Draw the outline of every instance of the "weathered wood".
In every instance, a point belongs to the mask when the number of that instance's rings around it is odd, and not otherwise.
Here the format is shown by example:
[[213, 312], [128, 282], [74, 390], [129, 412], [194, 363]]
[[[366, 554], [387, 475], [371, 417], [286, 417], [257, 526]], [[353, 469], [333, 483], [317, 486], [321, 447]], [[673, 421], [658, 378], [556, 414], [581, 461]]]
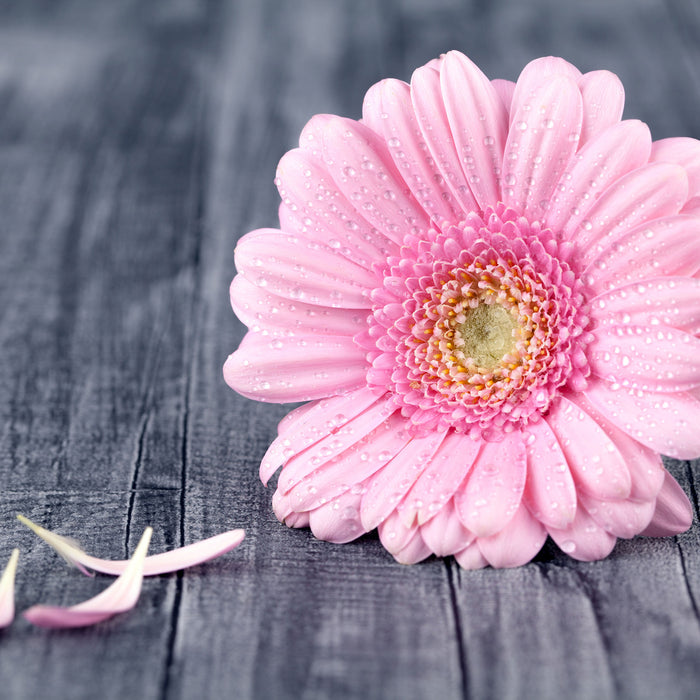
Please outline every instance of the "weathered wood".
[[[580, 565], [548, 545], [534, 563], [513, 571], [464, 572], [448, 559], [405, 568], [395, 563], [372, 534], [350, 545], [334, 546], [279, 525], [270, 508], [271, 492], [260, 485], [256, 468], [286, 408], [249, 402], [224, 386], [220, 366], [244, 334], [227, 305], [235, 239], [252, 228], [275, 225], [278, 199], [272, 180], [277, 162], [312, 113], [331, 112], [358, 117], [365, 89], [384, 76], [408, 79], [413, 68], [451, 47], [466, 52], [491, 75], [514, 79], [527, 60], [545, 54], [563, 55], [584, 69], [608, 68], [620, 74], [628, 93], [626, 115], [649, 121], [655, 138], [672, 135], [700, 136], [700, 78], [697, 42], [700, 14], [692, 3], [625, 0], [586, 3], [425, 0], [269, 0], [96, 3], [74, 0], [43, 10], [33, 4], [0, 7], [0, 475], [1, 559], [19, 545], [18, 610], [37, 602], [75, 603], [106, 587], [108, 578], [87, 579], [70, 569], [13, 519], [16, 512], [82, 540], [94, 554], [113, 558], [131, 553], [146, 523], [154, 526], [153, 552], [236, 527], [246, 527], [247, 539], [238, 551], [188, 572], [146, 580], [137, 610], [90, 629], [57, 633], [34, 629], [20, 619], [0, 636], [0, 692], [11, 698], [399, 698], [696, 698], [700, 644], [700, 531], [697, 524], [678, 538], [621, 542], [607, 561]], [[675, 463], [670, 466], [698, 507], [694, 478], [697, 464]]]

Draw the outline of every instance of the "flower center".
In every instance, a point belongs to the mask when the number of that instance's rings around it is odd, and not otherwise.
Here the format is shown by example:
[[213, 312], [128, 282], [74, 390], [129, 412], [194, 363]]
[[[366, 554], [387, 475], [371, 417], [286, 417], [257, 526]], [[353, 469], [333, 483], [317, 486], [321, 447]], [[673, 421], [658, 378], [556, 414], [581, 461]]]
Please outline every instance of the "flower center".
[[455, 339], [463, 354], [474, 361], [478, 367], [491, 371], [500, 364], [505, 355], [515, 350], [516, 333], [518, 326], [517, 321], [509, 311], [499, 304], [480, 303], [477, 307], [468, 311], [464, 322], [456, 325], [455, 330]]
[[383, 285], [373, 293], [374, 306], [367, 334], [356, 338], [368, 350], [368, 385], [391, 392], [404, 415], [411, 418], [416, 430], [453, 428], [480, 438], [495, 439], [540, 417], [564, 384], [581, 391], [589, 370], [584, 350], [589, 340], [582, 284], [567, 261], [567, 249], [561, 249], [553, 233], [500, 205], [481, 214], [472, 213], [458, 227], [446, 223], [441, 230], [430, 229], [422, 236], [407, 236], [400, 257], [388, 260]]

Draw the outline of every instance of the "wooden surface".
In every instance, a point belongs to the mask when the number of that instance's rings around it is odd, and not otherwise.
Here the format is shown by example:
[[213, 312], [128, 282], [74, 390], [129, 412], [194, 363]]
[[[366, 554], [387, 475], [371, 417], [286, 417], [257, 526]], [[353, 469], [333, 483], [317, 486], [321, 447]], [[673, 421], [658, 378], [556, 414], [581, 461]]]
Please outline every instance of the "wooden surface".
[[[13, 519], [17, 511], [80, 542], [104, 558], [129, 555], [147, 523], [154, 527], [154, 553], [240, 526], [248, 532], [243, 546], [221, 559], [183, 573], [148, 579], [136, 610], [90, 629], [55, 633], [33, 628], [20, 618], [0, 636], [0, 695], [4, 698], [253, 698], [270, 699], [417, 698], [698, 698], [700, 683], [700, 527], [673, 539], [621, 541], [607, 561], [579, 564], [548, 544], [535, 562], [516, 570], [464, 572], [449, 558], [405, 568], [395, 563], [372, 534], [350, 545], [334, 546], [278, 524], [256, 472], [285, 408], [246, 401], [224, 386], [220, 367], [244, 333], [227, 300], [236, 238], [252, 228], [275, 225], [278, 200], [272, 181], [277, 162], [312, 113], [330, 112], [358, 118], [364, 91], [381, 77], [409, 78], [413, 68], [451, 47], [468, 53], [491, 77], [515, 78], [526, 61], [544, 54], [563, 55], [584, 70], [607, 68], [619, 73], [627, 89], [626, 115], [648, 121], [655, 138], [676, 135], [700, 136], [700, 4], [686, 0], [614, 0], [507, 2], [500, 0], [253, 0], [7, 1], [0, 4], [0, 554], [3, 566], [14, 545], [21, 549], [16, 592], [19, 611], [37, 602], [71, 604], [96, 594], [110, 579], [82, 577]], [[699, 464], [673, 463], [669, 466], [698, 507], [694, 478]]]

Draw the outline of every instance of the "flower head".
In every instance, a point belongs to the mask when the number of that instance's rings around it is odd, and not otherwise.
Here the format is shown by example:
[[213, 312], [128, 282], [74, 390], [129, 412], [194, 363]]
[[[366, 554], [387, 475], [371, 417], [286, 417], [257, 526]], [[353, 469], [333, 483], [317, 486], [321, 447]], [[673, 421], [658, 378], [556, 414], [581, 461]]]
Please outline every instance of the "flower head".
[[700, 456], [700, 279], [700, 142], [688, 138], [652, 141], [646, 124], [621, 118], [624, 94], [618, 78], [605, 70], [583, 74], [561, 58], [541, 58], [527, 65], [516, 83], [488, 79], [466, 56], [453, 52], [415, 71], [410, 84], [385, 79], [367, 92], [361, 122], [328, 115], [314, 117], [301, 134], [300, 147], [283, 156], [275, 179], [281, 195], [280, 228], [247, 233], [238, 244], [230, 301], [250, 331], [223, 368], [227, 382], [243, 395], [266, 402], [312, 401], [286, 417], [260, 468], [263, 483], [283, 464], [272, 506], [280, 520], [335, 542], [347, 542], [376, 527], [386, 548], [402, 563], [453, 554], [463, 567], [520, 565], [536, 555], [548, 534], [571, 556], [587, 561], [607, 556], [618, 537], [676, 534], [689, 526], [693, 515], [687, 497], [664, 469], [659, 453], [683, 459]]

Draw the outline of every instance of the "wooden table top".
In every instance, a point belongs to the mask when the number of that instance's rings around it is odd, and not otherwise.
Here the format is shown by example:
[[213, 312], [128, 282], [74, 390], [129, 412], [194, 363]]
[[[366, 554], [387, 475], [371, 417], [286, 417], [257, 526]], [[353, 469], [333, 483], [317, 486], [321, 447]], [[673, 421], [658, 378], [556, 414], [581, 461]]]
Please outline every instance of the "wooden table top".
[[[245, 331], [228, 307], [235, 240], [250, 229], [277, 225], [276, 164], [311, 115], [325, 112], [358, 118], [365, 89], [384, 76], [409, 80], [412, 70], [447, 49], [461, 49], [490, 76], [515, 79], [524, 64], [539, 55], [562, 55], [583, 70], [606, 68], [619, 74], [627, 90], [626, 116], [649, 122], [654, 138], [678, 135], [700, 137], [700, 4], [678, 0], [555, 1], [457, 0], [182, 0], [124, 1], [58, 0], [0, 4], [0, 537], [2, 566], [15, 545], [21, 549], [16, 591], [18, 611], [38, 602], [70, 605], [98, 593], [110, 579], [82, 577], [14, 519], [18, 511], [50, 529], [78, 538], [94, 555], [128, 557], [148, 523], [154, 527], [152, 551], [162, 551], [240, 526], [248, 533], [240, 548], [215, 561], [181, 573], [147, 579], [135, 610], [84, 630], [50, 632], [32, 627], [19, 617], [0, 636], [0, 696], [6, 698], [247, 698], [275, 699], [464, 698], [696, 698], [700, 696], [700, 528], [672, 538], [620, 541], [608, 560], [578, 563], [548, 543], [534, 562], [514, 570], [463, 571], [450, 558], [401, 567], [372, 534], [342, 547], [318, 541], [306, 530], [290, 530], [277, 522], [256, 470], [287, 407], [251, 402], [227, 389], [221, 367]], [[699, 463], [667, 462], [698, 510], [694, 478]]]

